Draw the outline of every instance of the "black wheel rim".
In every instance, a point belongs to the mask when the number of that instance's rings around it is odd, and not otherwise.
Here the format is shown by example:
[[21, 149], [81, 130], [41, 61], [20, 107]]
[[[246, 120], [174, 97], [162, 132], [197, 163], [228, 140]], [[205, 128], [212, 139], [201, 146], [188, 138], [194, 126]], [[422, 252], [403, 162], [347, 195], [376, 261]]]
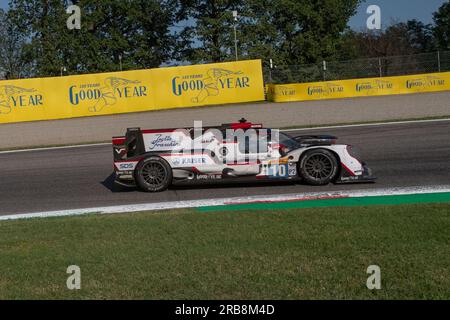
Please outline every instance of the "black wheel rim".
[[158, 187], [163, 184], [166, 178], [167, 174], [166, 170], [164, 166], [158, 163], [154, 162], [150, 162], [150, 163], [145, 164], [142, 169], [142, 176], [146, 183], [151, 187]]
[[305, 166], [305, 170], [308, 175], [312, 178], [318, 180], [323, 180], [331, 177], [334, 167], [332, 160], [328, 156], [321, 154], [315, 154], [306, 159]]

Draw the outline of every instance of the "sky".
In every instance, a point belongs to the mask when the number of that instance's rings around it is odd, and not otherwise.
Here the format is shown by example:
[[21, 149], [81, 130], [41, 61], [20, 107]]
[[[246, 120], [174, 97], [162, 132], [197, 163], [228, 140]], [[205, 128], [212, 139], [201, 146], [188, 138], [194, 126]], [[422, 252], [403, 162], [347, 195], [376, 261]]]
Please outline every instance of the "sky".
[[[425, 23], [432, 23], [432, 14], [444, 3], [450, 0], [365, 0], [360, 6], [356, 15], [349, 20], [349, 25], [352, 29], [359, 30], [366, 27], [366, 21], [369, 16], [366, 12], [368, 5], [378, 5], [381, 10], [382, 25], [385, 26], [389, 25], [392, 21], [399, 22], [411, 19], [417, 19]], [[9, 0], [0, 0], [0, 8], [7, 8]]]

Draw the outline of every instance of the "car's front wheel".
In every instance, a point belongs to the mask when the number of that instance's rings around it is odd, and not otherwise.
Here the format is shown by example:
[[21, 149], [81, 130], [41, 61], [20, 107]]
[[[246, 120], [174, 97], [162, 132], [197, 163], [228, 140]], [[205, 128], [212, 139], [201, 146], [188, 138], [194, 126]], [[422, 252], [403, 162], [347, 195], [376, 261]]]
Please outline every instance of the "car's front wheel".
[[314, 149], [306, 152], [301, 159], [299, 166], [299, 170], [301, 178], [308, 183], [312, 185], [325, 185], [335, 180], [338, 174], [338, 161], [333, 153], [327, 150], [323, 149]]
[[156, 192], [166, 190], [169, 186], [171, 184], [173, 175], [172, 170], [170, 166], [167, 161], [159, 157], [155, 156], [151, 156], [142, 160], [137, 166], [135, 170], [135, 179], [138, 186], [143, 190], [149, 192]]

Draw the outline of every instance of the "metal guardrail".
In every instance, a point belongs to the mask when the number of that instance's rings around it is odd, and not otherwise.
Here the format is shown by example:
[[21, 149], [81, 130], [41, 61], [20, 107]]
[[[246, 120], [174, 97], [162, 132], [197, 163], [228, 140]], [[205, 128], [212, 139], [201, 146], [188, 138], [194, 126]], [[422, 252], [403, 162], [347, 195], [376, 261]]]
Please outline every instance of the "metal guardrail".
[[438, 52], [410, 55], [373, 58], [361, 59], [345, 61], [335, 61], [331, 62], [325, 61], [317, 64], [297, 65], [284, 65], [269, 67], [264, 69], [264, 76], [266, 83], [282, 84], [289, 83], [297, 83], [340, 80], [362, 78], [366, 78], [396, 76], [426, 73], [443, 72], [450, 71], [450, 51], [438, 51]]

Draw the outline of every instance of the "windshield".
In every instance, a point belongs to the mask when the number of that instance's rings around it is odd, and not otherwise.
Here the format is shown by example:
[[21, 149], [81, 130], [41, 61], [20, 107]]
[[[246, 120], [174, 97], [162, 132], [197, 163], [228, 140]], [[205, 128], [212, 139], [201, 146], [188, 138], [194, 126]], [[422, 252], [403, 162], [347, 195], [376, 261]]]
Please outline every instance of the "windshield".
[[280, 132], [279, 135], [279, 143], [283, 145], [289, 149], [290, 150], [291, 150], [297, 147], [299, 143], [292, 137], [290, 135]]

